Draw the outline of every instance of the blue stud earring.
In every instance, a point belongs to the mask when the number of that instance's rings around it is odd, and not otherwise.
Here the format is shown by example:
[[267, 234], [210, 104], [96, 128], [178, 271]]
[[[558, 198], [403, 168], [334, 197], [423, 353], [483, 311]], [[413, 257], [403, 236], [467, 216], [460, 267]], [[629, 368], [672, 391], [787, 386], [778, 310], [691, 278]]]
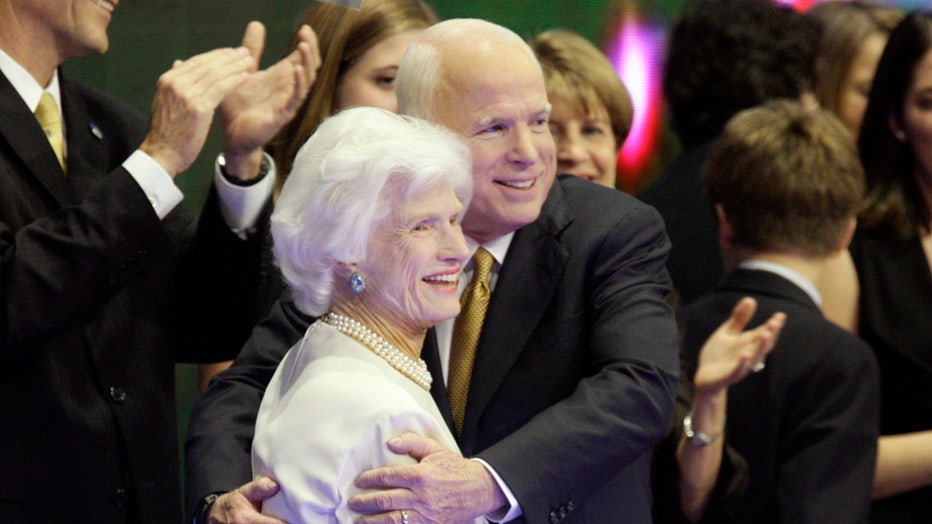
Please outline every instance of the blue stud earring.
[[361, 294], [366, 288], [366, 283], [364, 277], [359, 272], [355, 271], [350, 275], [349, 284], [352, 291], [357, 294]]

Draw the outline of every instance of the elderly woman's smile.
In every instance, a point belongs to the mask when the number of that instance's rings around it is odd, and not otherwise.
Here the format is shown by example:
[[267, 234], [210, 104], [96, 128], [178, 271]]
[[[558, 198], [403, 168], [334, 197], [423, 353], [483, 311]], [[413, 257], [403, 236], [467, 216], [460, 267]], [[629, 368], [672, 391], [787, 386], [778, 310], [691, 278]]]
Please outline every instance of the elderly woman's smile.
[[457, 278], [463, 263], [469, 254], [458, 219], [464, 208], [450, 185], [444, 184], [417, 193], [404, 204], [393, 189], [386, 203], [392, 211], [373, 231], [366, 260], [358, 264], [359, 270], [368, 277], [372, 293], [368, 298], [369, 306], [379, 308], [381, 321], [393, 321], [405, 327], [425, 329], [458, 314]]

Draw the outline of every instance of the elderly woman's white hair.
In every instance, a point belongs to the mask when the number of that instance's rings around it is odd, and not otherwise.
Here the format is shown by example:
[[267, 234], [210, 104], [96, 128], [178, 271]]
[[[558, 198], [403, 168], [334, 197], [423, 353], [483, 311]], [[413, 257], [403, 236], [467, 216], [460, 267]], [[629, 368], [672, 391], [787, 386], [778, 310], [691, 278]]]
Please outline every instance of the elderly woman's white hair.
[[407, 202], [420, 191], [449, 183], [465, 209], [472, 195], [471, 164], [469, 150], [459, 137], [446, 129], [416, 118], [398, 115], [378, 108], [359, 107], [345, 110], [325, 120], [296, 155], [293, 169], [283, 188], [271, 220], [275, 256], [298, 308], [311, 316], [320, 316], [330, 308], [333, 285], [349, 285], [348, 282], [335, 282], [335, 269], [338, 262], [348, 264], [364, 262], [373, 226], [388, 215], [392, 201], [384, 190], [391, 179], [393, 192], [401, 185], [402, 204]]
[[438, 89], [442, 84], [445, 72], [442, 68], [447, 61], [441, 61], [439, 54], [452, 46], [472, 48], [486, 47], [493, 50], [504, 46], [516, 46], [525, 50], [534, 63], [538, 63], [533, 51], [523, 39], [511, 30], [499, 25], [480, 19], [464, 19], [446, 20], [431, 26], [422, 32], [407, 50], [399, 66], [396, 76], [396, 94], [400, 113], [434, 121], [435, 99]]

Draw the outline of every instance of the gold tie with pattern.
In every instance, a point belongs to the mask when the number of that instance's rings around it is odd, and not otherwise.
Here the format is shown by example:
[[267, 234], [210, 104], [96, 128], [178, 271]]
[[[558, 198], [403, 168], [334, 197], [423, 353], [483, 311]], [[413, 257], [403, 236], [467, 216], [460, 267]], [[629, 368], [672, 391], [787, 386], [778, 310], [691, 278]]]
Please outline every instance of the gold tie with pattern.
[[67, 170], [64, 157], [64, 141], [62, 121], [56, 102], [52, 95], [46, 91], [42, 95], [35, 113], [37, 119], [48, 139], [63, 170]]
[[478, 342], [491, 294], [489, 278], [495, 260], [491, 254], [481, 246], [474, 255], [473, 272], [472, 279], [465, 289], [461, 298], [461, 311], [455, 320], [452, 338], [449, 375], [448, 380], [448, 393], [456, 431], [461, 434], [470, 380]]

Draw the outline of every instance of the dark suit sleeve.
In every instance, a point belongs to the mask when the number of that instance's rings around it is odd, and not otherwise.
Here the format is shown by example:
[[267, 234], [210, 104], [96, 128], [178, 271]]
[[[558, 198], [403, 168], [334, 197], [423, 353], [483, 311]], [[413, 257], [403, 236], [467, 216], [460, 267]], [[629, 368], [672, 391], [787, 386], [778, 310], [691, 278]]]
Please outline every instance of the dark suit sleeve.
[[[5, 358], [27, 356], [22, 353], [41, 345], [66, 331], [90, 321], [105, 302], [159, 258], [169, 253], [173, 245], [143, 191], [123, 168], [118, 168], [78, 206], [69, 207], [23, 226], [0, 222], [0, 296], [3, 310], [0, 314], [0, 353]], [[2, 214], [15, 221], [15, 209], [25, 203], [8, 201], [17, 194], [13, 183], [0, 185], [11, 192], [0, 197], [6, 210]]]
[[[590, 369], [588, 377], [581, 380], [572, 395], [547, 408], [514, 433], [478, 454], [500, 474], [520, 503], [527, 523], [547, 523], [585, 503], [593, 491], [626, 472], [634, 484], [648, 483], [648, 464], [651, 448], [667, 431], [676, 393], [678, 372], [678, 336], [673, 311], [665, 299], [671, 289], [665, 266], [669, 245], [660, 216], [648, 206], [630, 204], [617, 222], [599, 230], [587, 226], [579, 236], [600, 235], [601, 239], [586, 256], [575, 252], [570, 258], [586, 261], [586, 293], [582, 300], [593, 316], [587, 324], [589, 346], [581, 349]], [[634, 509], [649, 516], [649, 507]], [[562, 341], [575, 347], [580, 341]]]
[[271, 212], [271, 197], [267, 202], [255, 225], [255, 232], [243, 240], [231, 230], [221, 215], [217, 190], [212, 186], [200, 216], [194, 241], [187, 253], [175, 301], [185, 320], [184, 330], [187, 335], [187, 343], [175, 354], [178, 362], [215, 362], [231, 360], [236, 357], [257, 321], [265, 316], [257, 316], [261, 256], [265, 246], [263, 242]]
[[[177, 358], [193, 361], [232, 359], [247, 337], [254, 319], [245, 320], [243, 301], [255, 288], [259, 243], [240, 241], [223, 222], [213, 192], [204, 210], [196, 238], [193, 217], [181, 204], [160, 221], [141, 187], [121, 165], [137, 148], [147, 131], [146, 117], [128, 105], [81, 83], [62, 78], [62, 105], [68, 121], [68, 178], [52, 170], [54, 160], [34, 118], [0, 74], [0, 113], [0, 242], [0, 356], [19, 357], [99, 318], [103, 308], [128, 286], [152, 282], [151, 288], [137, 293], [159, 294], [152, 299], [173, 313], [163, 319], [145, 318], [138, 325], [155, 325], [173, 339], [162, 347], [175, 349]], [[105, 323], [124, 322], [130, 313], [108, 315]], [[214, 334], [213, 344], [204, 344], [205, 333]], [[150, 306], [149, 310], [161, 315], [161, 306]]]
[[269, 317], [257, 325], [231, 368], [215, 376], [204, 394], [195, 404], [190, 421], [185, 446], [186, 472], [186, 501], [189, 514], [194, 510], [200, 500], [210, 493], [231, 491], [251, 480], [251, 447], [257, 413], [266, 387], [285, 354], [303, 335], [312, 320], [298, 311], [292, 302], [281, 300], [273, 305]]
[[782, 437], [777, 498], [779, 521], [785, 523], [868, 522], [871, 488], [874, 474], [879, 424], [879, 371], [871, 350], [862, 344], [852, 344], [847, 334], [839, 332], [841, 336], [824, 347], [836, 349], [827, 352], [815, 371], [787, 386], [797, 400], [787, 407], [787, 428], [792, 428]]

